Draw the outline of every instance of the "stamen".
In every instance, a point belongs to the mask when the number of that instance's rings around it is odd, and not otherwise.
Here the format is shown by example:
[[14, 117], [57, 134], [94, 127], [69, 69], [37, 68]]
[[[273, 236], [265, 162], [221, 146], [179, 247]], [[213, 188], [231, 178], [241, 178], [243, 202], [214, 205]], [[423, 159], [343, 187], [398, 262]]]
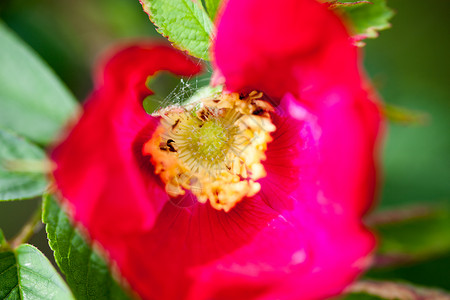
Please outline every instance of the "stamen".
[[262, 100], [263, 93], [254, 91], [247, 95], [240, 95], [236, 93], [224, 93], [213, 98], [207, 98], [183, 107], [179, 106], [174, 106], [163, 109], [153, 115], [161, 117], [160, 124], [149, 141], [143, 146], [143, 155], [151, 155], [151, 161], [155, 167], [155, 173], [160, 175], [161, 180], [165, 183], [166, 192], [173, 197], [184, 195], [186, 190], [190, 190], [201, 203], [210, 202], [211, 206], [219, 210], [228, 211], [244, 198], [253, 196], [258, 193], [261, 187], [257, 180], [267, 176], [261, 161], [266, 159], [265, 154], [267, 144], [272, 140], [270, 134], [277, 128], [271, 123], [270, 112], [274, 110], [271, 105]]

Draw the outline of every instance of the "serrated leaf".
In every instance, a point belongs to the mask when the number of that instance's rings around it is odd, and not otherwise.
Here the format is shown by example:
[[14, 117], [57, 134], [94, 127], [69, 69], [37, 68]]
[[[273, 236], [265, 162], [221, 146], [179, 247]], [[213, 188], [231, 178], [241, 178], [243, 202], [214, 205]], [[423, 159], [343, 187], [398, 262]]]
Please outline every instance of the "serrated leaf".
[[54, 74], [26, 44], [16, 37], [14, 33], [1, 22], [0, 23], [0, 126], [8, 128], [40, 144], [47, 144], [53, 140], [60, 129], [77, 108], [75, 99]]
[[66, 300], [74, 299], [68, 287], [48, 260], [38, 249], [31, 245], [23, 244], [13, 251], [0, 252], [0, 299], [8, 299], [39, 300], [43, 299], [56, 300], [62, 299]]
[[20, 137], [7, 131], [0, 129], [0, 201], [5, 200], [14, 200], [31, 198], [37, 196], [42, 195], [47, 185], [47, 181], [45, 176], [42, 171], [31, 169], [36, 165], [42, 164], [46, 160], [46, 156], [43, 150]]
[[85, 240], [79, 230], [72, 225], [66, 213], [61, 209], [53, 195], [44, 195], [43, 220], [46, 225], [46, 229], [51, 249], [53, 249], [56, 262], [66, 277], [67, 282], [76, 298], [79, 299], [110, 299], [117, 300], [130, 298], [114, 279], [105, 261]]
[[390, 28], [389, 20], [393, 17], [394, 13], [386, 4], [386, 0], [381, 0], [361, 1], [356, 0], [352, 1], [347, 1], [343, 2], [339, 1], [332, 1], [331, 4], [338, 13], [341, 14], [350, 21], [354, 34], [354, 38], [358, 45], [365, 45], [360, 41], [366, 38], [376, 38], [378, 35], [378, 31]]
[[221, 3], [221, 0], [205, 0], [205, 3], [206, 9], [210, 18], [214, 21], [216, 17], [219, 7]]
[[148, 14], [151, 20], [158, 28], [158, 32], [167, 37], [173, 43], [176, 48], [186, 51], [191, 55], [205, 60], [209, 60], [209, 51], [212, 38], [213, 28], [212, 22], [208, 15], [205, 11], [202, 6], [191, 0], [140, 0], [144, 9]]

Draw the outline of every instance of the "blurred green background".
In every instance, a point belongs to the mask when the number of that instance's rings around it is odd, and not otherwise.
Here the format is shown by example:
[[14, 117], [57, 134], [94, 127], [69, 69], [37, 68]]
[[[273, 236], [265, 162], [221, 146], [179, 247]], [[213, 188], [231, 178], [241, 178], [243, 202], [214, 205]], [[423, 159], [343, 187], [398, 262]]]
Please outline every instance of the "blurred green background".
[[[367, 41], [364, 57], [365, 66], [383, 98], [387, 103], [427, 114], [427, 121], [423, 124], [402, 124], [390, 122], [386, 132], [383, 156], [383, 185], [376, 210], [388, 210], [402, 206], [418, 205], [444, 207], [450, 207], [450, 90], [450, 23], [448, 17], [450, 1], [443, 0], [421, 1], [392, 0], [387, 3], [398, 13], [392, 20], [392, 28], [381, 32], [379, 38]], [[120, 40], [148, 36], [160, 38], [137, 0], [83, 0], [73, 1], [49, 0], [1, 0], [0, 5], [0, 17], [48, 63], [80, 101], [84, 99], [92, 87], [90, 72], [91, 66], [102, 50]], [[450, 215], [441, 211], [437, 218], [413, 220], [411, 224], [399, 224], [386, 228], [380, 225], [378, 231], [387, 236], [381, 247], [381, 252], [395, 250], [399, 253], [411, 251], [421, 257], [398, 266], [391, 266], [370, 271], [368, 277], [406, 280], [413, 283], [434, 286], [450, 290]], [[39, 204], [38, 200], [0, 202], [0, 226], [4, 231], [7, 238], [13, 237]], [[44, 233], [42, 229], [30, 242], [51, 256]], [[421, 251], [428, 243], [433, 247], [431, 252]]]

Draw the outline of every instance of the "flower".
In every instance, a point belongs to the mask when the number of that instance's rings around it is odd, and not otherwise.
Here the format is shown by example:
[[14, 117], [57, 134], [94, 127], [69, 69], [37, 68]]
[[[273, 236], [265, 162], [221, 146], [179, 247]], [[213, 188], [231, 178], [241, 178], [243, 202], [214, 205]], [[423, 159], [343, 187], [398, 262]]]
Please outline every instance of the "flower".
[[[201, 71], [200, 65], [177, 50], [144, 42], [115, 51], [97, 68], [94, 91], [86, 102], [83, 114], [64, 140], [51, 153], [57, 167], [54, 173], [56, 185], [73, 209], [73, 216], [104, 249], [134, 290], [144, 299], [321, 299], [339, 293], [366, 268], [375, 243], [373, 235], [362, 225], [361, 219], [373, 200], [376, 180], [374, 154], [380, 123], [380, 115], [358, 67], [358, 54], [340, 20], [324, 6], [312, 0], [288, 0], [281, 2], [262, 0], [229, 0], [221, 13], [212, 54], [214, 58], [214, 83], [224, 83], [226, 92], [184, 107], [171, 107], [149, 116], [142, 107], [143, 98], [152, 93], [146, 86], [147, 78], [162, 70], [181, 76], [193, 76]], [[235, 147], [242, 153], [230, 154]]]

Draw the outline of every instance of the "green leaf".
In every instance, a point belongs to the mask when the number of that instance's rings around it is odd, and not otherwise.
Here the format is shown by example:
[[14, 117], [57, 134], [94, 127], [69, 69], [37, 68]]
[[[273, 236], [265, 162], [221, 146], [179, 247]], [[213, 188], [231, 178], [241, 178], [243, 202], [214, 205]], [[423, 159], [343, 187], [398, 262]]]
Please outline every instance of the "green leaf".
[[221, 3], [221, 0], [205, 0], [205, 3], [208, 14], [211, 19], [212, 20], [214, 21], [216, 17], [219, 7]]
[[43, 165], [46, 160], [45, 154], [40, 148], [13, 134], [7, 131], [0, 129], [0, 201], [5, 200], [14, 200], [31, 198], [37, 196], [42, 195], [47, 185], [47, 181], [43, 171], [38, 169]]
[[48, 260], [38, 249], [33, 246], [26, 244], [22, 244], [14, 251], [0, 252], [0, 299], [14, 299], [33, 300], [50, 299], [58, 300], [62, 299], [66, 300], [74, 299], [68, 287]]
[[[358, 40], [368, 38], [374, 38], [378, 37], [378, 31], [390, 28], [389, 20], [393, 17], [394, 13], [392, 9], [388, 8], [386, 4], [386, 0], [380, 0], [362, 1], [354, 0], [352, 1], [343, 2], [337, 1], [332, 1], [331, 7], [333, 7], [340, 14], [350, 21], [355, 35], [356, 35]], [[358, 45], [365, 45], [361, 41]]]
[[142, 0], [143, 8], [148, 14], [151, 20], [158, 28], [158, 32], [165, 36], [178, 48], [186, 51], [191, 55], [205, 60], [209, 60], [209, 50], [212, 38], [213, 28], [212, 22], [208, 15], [205, 11], [202, 6], [191, 0]]
[[0, 252], [3, 249], [8, 247], [7, 242], [5, 238], [2, 230], [0, 228]]
[[380, 39], [367, 45], [365, 51], [365, 65], [369, 74], [374, 80], [382, 97], [387, 103], [414, 111], [426, 113], [428, 122], [423, 126], [406, 126], [394, 123], [389, 124], [389, 130], [383, 136], [383, 184], [378, 207], [385, 209], [402, 205], [439, 203], [446, 200], [450, 205], [450, 158], [449, 153], [450, 137], [449, 130], [450, 126], [449, 109], [450, 90], [448, 83], [450, 64], [450, 59], [445, 59], [450, 51], [450, 39], [441, 37], [448, 36], [448, 1], [387, 1], [398, 13], [393, 21], [394, 29], [383, 33]]
[[446, 206], [442, 206], [434, 209], [427, 213], [420, 216], [402, 221], [378, 225], [376, 229], [380, 237], [379, 253], [383, 254], [396, 255], [400, 257], [405, 257], [405, 259], [418, 260], [447, 253], [450, 252], [450, 207]]
[[169, 72], [164, 71], [160, 71], [147, 78], [146, 86], [155, 94], [146, 97], [143, 102], [143, 106], [146, 112], [150, 114], [163, 107], [170, 106], [168, 105], [178, 104], [173, 97], [174, 95], [178, 96], [180, 94], [184, 91], [184, 86], [178, 77]]
[[[386, 268], [373, 268], [363, 276], [368, 279], [387, 280], [404, 281], [423, 286], [427, 286], [444, 289], [450, 292], [450, 282], [448, 279], [448, 272], [450, 264], [450, 251], [445, 255], [415, 262], [409, 262], [405, 264], [393, 266]], [[447, 297], [442, 299], [448, 299]]]
[[65, 274], [67, 282], [71, 289], [77, 299], [130, 299], [121, 287], [114, 279], [105, 261], [85, 240], [79, 230], [72, 225], [66, 213], [62, 210], [53, 196], [49, 195], [44, 196], [43, 220], [45, 224], [50, 246], [54, 252], [55, 259], [62, 272]]
[[379, 297], [364, 293], [353, 293], [345, 295], [341, 298], [338, 299], [342, 300], [376, 300], [385, 299]]
[[151, 114], [159, 109], [164, 108], [170, 105], [182, 105], [192, 101], [192, 97], [196, 97], [197, 100], [202, 99], [195, 96], [200, 93], [205, 97], [213, 95], [205, 93], [205, 89], [209, 91], [217, 90], [217, 88], [212, 88], [207, 85], [210, 81], [210, 74], [206, 73], [199, 76], [180, 78], [168, 72], [161, 71], [148, 78], [146, 84], [149, 89], [155, 93], [146, 97], [143, 102], [143, 106], [147, 113]]
[[221, 94], [223, 90], [223, 85], [211, 86], [207, 85], [197, 90], [185, 103], [186, 105], [189, 104], [197, 102], [203, 99], [204, 99], [217, 96]]
[[13, 32], [0, 21], [0, 126], [8, 128], [38, 143], [47, 144], [53, 140], [58, 132], [68, 119], [77, 109], [76, 102], [73, 97], [52, 72], [27, 45], [17, 38]]

